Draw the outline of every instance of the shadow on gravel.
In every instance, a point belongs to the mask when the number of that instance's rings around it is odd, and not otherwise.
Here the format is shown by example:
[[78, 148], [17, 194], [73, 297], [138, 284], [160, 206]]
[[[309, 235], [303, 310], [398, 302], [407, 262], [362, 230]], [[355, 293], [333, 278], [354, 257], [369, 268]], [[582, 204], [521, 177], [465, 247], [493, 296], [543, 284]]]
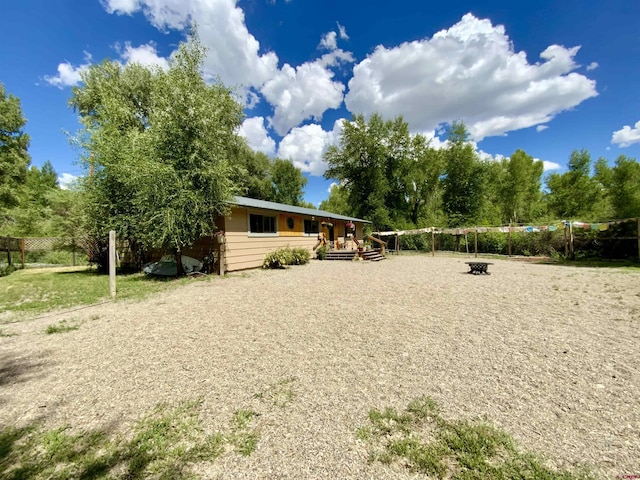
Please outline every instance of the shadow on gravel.
[[40, 356], [36, 358], [24, 357], [17, 357], [7, 354], [0, 355], [0, 388], [14, 384], [19, 383], [27, 382], [34, 379], [42, 377], [47, 374], [47, 370], [52, 366], [51, 362], [46, 360], [45, 356]]

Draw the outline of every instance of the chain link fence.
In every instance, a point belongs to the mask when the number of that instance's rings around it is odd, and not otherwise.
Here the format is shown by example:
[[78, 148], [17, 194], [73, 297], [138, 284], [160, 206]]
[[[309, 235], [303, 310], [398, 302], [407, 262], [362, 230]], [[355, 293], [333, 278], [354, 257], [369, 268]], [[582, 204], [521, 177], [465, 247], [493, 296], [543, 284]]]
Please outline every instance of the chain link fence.
[[87, 251], [80, 240], [72, 238], [46, 237], [47, 238], [33, 237], [18, 238], [10, 237], [0, 237], [0, 268], [11, 266], [18, 268], [23, 268], [53, 266], [69, 266], [88, 265]]

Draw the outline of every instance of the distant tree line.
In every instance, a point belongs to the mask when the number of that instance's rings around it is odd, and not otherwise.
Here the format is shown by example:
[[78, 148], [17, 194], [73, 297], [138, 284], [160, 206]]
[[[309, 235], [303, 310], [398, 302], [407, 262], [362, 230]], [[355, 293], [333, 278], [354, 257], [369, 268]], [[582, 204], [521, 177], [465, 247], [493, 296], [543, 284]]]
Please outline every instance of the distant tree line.
[[410, 134], [408, 125], [401, 117], [386, 121], [375, 113], [367, 121], [363, 115], [355, 115], [351, 122], [345, 122], [339, 145], [330, 147], [324, 157], [329, 167], [324, 176], [338, 182], [331, 190], [329, 197], [319, 208], [372, 220], [374, 230], [405, 229], [430, 226], [465, 227], [548, 222], [575, 219], [592, 222], [640, 216], [640, 165], [635, 159], [620, 155], [611, 168], [606, 159], [600, 158], [594, 163], [587, 150], [575, 151], [571, 154], [566, 172], [550, 174], [543, 179], [543, 163], [519, 149], [508, 158], [498, 161], [481, 159], [469, 138], [468, 132], [463, 122], [456, 122], [450, 127], [445, 148], [434, 148], [424, 136]]

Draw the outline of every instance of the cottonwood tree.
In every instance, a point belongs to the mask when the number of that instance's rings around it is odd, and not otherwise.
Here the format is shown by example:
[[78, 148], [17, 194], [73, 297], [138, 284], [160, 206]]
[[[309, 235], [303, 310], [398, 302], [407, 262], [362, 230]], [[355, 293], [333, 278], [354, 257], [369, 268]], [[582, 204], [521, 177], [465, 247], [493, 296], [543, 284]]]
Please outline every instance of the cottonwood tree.
[[371, 220], [375, 228], [382, 229], [391, 227], [391, 220], [385, 200], [390, 189], [386, 168], [388, 150], [387, 145], [388, 132], [390, 127], [389, 122], [385, 123], [381, 116], [377, 114], [373, 114], [367, 123], [363, 114], [354, 115], [352, 122], [344, 122], [339, 146], [331, 145], [323, 156], [329, 167], [323, 176], [328, 179], [337, 179], [348, 193], [349, 203], [355, 216]]
[[11, 221], [9, 209], [18, 205], [20, 188], [27, 180], [27, 171], [30, 161], [28, 150], [30, 140], [24, 129], [26, 122], [22, 112], [20, 101], [17, 97], [7, 93], [4, 85], [0, 82], [0, 226], [5, 225]]
[[484, 170], [478, 159], [473, 146], [469, 140], [469, 134], [463, 122], [454, 122], [450, 129], [448, 137], [448, 146], [444, 152], [444, 177], [442, 183], [442, 199], [444, 212], [448, 219], [449, 225], [453, 227], [471, 225], [478, 219], [478, 213], [482, 210], [484, 182]]
[[542, 161], [538, 161], [519, 148], [510, 158], [502, 160], [503, 175], [499, 193], [503, 219], [504, 223], [514, 223], [531, 222], [540, 215], [543, 209], [541, 204], [542, 198], [541, 188], [542, 176], [544, 168]]
[[289, 205], [298, 206], [303, 206], [304, 202], [303, 198], [304, 192], [304, 187], [307, 183], [307, 180], [300, 169], [294, 166], [292, 161], [277, 158], [272, 161], [270, 170], [273, 192], [273, 201]]
[[548, 194], [547, 198], [550, 211], [558, 218], [574, 219], [579, 218], [596, 220], [603, 215], [603, 191], [598, 181], [591, 176], [592, 161], [589, 152], [585, 150], [578, 151], [574, 150], [571, 155], [568, 165], [568, 171], [562, 174], [554, 173], [550, 174], [547, 179]]
[[634, 159], [621, 155], [616, 159], [615, 164], [612, 170], [611, 181], [611, 188], [610, 192], [612, 204], [617, 218], [627, 218], [640, 216], [640, 164]]
[[90, 68], [83, 76], [83, 85], [74, 89], [71, 105], [79, 114], [85, 129], [79, 137], [86, 150], [84, 161], [94, 172], [84, 180], [90, 231], [99, 238], [106, 238], [107, 230], [114, 229], [142, 249], [149, 248], [171, 249], [174, 253], [179, 274], [183, 273], [181, 258], [183, 249], [202, 236], [212, 235], [217, 230], [216, 219], [227, 211], [228, 202], [237, 190], [232, 180], [233, 170], [230, 159], [238, 144], [237, 130], [242, 120], [242, 107], [233, 97], [230, 90], [220, 83], [206, 84], [200, 73], [206, 52], [194, 30], [188, 42], [181, 43], [167, 70], [134, 64], [123, 66], [114, 62], [106, 62]]

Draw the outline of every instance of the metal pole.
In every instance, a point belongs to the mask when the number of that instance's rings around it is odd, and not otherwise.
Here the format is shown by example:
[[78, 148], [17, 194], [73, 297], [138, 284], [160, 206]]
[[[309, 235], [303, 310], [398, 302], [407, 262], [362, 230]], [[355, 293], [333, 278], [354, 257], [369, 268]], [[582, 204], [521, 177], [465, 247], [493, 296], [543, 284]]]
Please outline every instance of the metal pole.
[[432, 241], [432, 256], [435, 257], [435, 231], [434, 233], [435, 227], [432, 227], [431, 233]]
[[475, 232], [475, 258], [479, 257], [478, 256], [478, 231], [476, 227]]
[[116, 236], [115, 231], [111, 230], [109, 233], [109, 275], [110, 295], [113, 299], [116, 295], [116, 250], [115, 246]]

